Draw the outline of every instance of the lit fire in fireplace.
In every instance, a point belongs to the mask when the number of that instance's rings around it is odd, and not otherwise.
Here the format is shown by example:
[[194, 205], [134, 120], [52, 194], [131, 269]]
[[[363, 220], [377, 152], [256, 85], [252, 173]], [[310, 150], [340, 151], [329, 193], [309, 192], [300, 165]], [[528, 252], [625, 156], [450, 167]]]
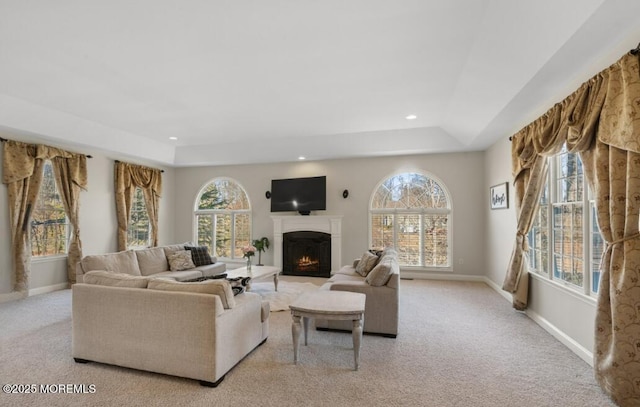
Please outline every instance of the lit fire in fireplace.
[[314, 260], [312, 259], [308, 256], [302, 256], [297, 262], [298, 270], [304, 271], [317, 270], [319, 265], [319, 260]]

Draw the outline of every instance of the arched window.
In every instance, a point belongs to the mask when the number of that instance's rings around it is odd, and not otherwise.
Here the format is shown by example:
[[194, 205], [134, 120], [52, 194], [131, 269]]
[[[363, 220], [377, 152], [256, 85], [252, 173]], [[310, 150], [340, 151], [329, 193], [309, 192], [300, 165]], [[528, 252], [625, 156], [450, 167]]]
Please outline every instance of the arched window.
[[243, 254], [241, 248], [250, 244], [251, 230], [251, 208], [247, 194], [240, 184], [230, 178], [216, 178], [204, 186], [200, 191], [196, 200], [195, 208], [196, 240], [198, 245], [207, 246], [215, 256], [229, 259], [242, 258]]
[[370, 243], [373, 248], [392, 246], [396, 248], [399, 254], [399, 262], [401, 266], [437, 268], [451, 267], [451, 200], [443, 183], [430, 175], [414, 172], [396, 174], [381, 182], [372, 195], [370, 206]]

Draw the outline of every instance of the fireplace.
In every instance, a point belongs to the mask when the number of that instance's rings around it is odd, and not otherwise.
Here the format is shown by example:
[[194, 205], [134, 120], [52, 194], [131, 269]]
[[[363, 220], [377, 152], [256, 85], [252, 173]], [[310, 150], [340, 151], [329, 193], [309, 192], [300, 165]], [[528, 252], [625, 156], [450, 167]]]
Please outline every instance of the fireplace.
[[312, 231], [297, 231], [283, 234], [283, 262], [282, 273], [286, 275], [308, 276], [319, 277], [330, 277], [331, 267], [331, 235], [327, 233]]
[[341, 236], [341, 224], [342, 216], [338, 215], [311, 215], [307, 216], [291, 215], [279, 215], [277, 216], [272, 216], [274, 236], [273, 242], [274, 266], [284, 271], [284, 263], [283, 259], [284, 249], [284, 236], [289, 233], [294, 232], [320, 232], [330, 236], [330, 249], [327, 254], [330, 258], [329, 268], [332, 272], [340, 269], [342, 261], [341, 256], [342, 243]]

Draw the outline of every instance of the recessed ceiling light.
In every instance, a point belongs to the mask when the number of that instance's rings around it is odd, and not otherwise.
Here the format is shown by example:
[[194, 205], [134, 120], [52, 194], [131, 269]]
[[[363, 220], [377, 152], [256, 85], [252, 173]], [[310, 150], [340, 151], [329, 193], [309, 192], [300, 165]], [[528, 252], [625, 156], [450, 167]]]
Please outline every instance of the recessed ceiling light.
[[303, 156], [299, 156], [298, 159], [300, 160], [304, 160], [307, 158]]
[[413, 120], [417, 118], [417, 116], [412, 114], [405, 117], [407, 118], [405, 119], [409, 120]]
[[168, 138], [171, 140], [178, 140], [178, 137], [172, 136]]

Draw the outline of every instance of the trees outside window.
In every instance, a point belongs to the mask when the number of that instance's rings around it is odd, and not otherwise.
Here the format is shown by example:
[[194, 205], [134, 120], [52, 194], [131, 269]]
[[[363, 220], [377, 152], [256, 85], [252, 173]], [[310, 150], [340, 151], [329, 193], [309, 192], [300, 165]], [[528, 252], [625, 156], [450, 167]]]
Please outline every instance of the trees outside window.
[[65, 212], [63, 203], [61, 199], [56, 185], [51, 162], [46, 160], [43, 169], [43, 177], [34, 209], [31, 214], [30, 231], [31, 252], [33, 257], [39, 257], [59, 255], [66, 255], [68, 247], [70, 228]]
[[235, 181], [227, 178], [216, 178], [203, 187], [197, 197], [195, 208], [196, 240], [198, 245], [207, 246], [215, 256], [228, 259], [239, 259], [243, 257], [242, 247], [251, 244], [251, 209], [248, 196], [242, 186]]
[[430, 268], [447, 268], [451, 266], [451, 201], [443, 183], [431, 175], [414, 172], [409, 172], [395, 175], [381, 182], [372, 195], [369, 212], [370, 224], [370, 247], [380, 248], [389, 246], [397, 248], [400, 266]]
[[132, 249], [147, 247], [151, 244], [151, 225], [146, 206], [142, 189], [136, 186], [132, 202], [129, 223], [127, 229], [127, 248]]
[[568, 152], [565, 145], [558, 155], [550, 158], [549, 174], [539, 202], [539, 207], [531, 230], [528, 235], [529, 251], [529, 267], [536, 273], [587, 295], [594, 295], [598, 292], [600, 270], [598, 265], [605, 245], [597, 225], [594, 202], [586, 183], [581, 160], [577, 154]]

